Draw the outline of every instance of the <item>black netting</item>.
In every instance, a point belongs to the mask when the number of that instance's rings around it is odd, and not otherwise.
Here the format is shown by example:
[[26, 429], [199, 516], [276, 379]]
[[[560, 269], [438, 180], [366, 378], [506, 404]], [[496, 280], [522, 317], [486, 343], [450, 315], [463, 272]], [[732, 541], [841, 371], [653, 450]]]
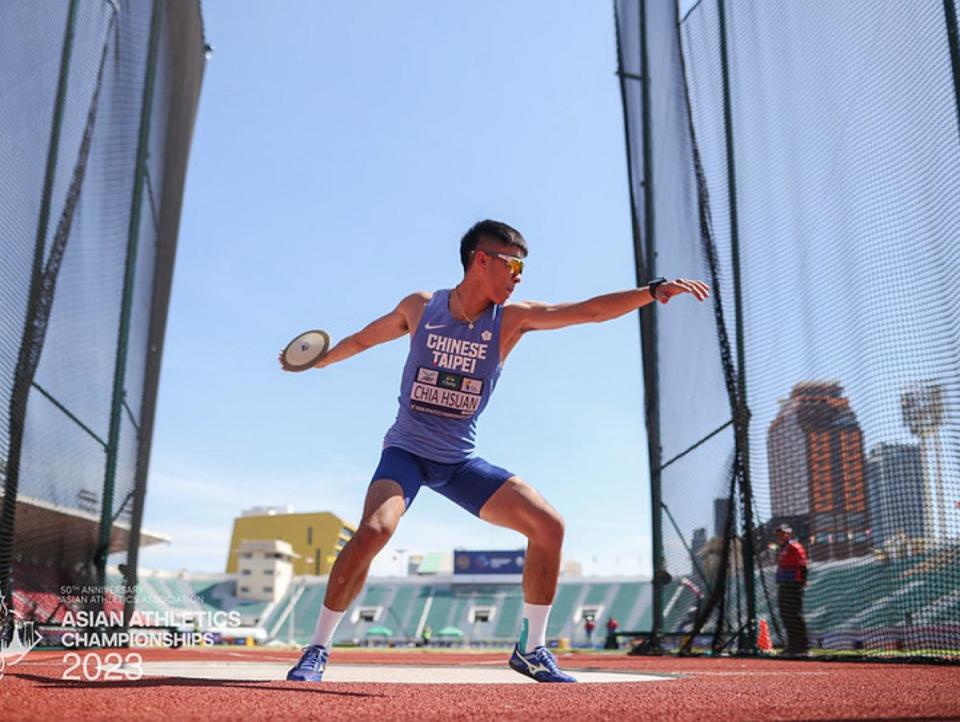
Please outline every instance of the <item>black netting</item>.
[[[653, 334], [645, 326], [645, 355], [656, 359], [658, 412], [649, 429], [662, 450], [662, 622], [665, 644], [751, 650], [769, 629], [774, 644], [805, 651], [793, 609], [800, 594], [811, 652], [881, 653], [955, 657], [960, 654], [960, 339], [956, 322], [960, 300], [947, 290], [960, 264], [960, 137], [957, 89], [956, 17], [950, 0], [902, 4], [701, 2], [668, 9], [662, 3], [616, 2], [640, 274], [703, 277], [713, 285], [712, 311], [691, 303], [656, 308]], [[774, 528], [788, 524], [810, 558], [808, 584], [798, 590], [778, 577]]]
[[[4, 513], [0, 530], [0, 579], [5, 597], [19, 616], [54, 622], [63, 612], [62, 586], [123, 582], [117, 569], [107, 575], [107, 564], [122, 565], [136, 553], [156, 387], [185, 164], [203, 62], [204, 49], [198, 4], [94, 0], [42, 4], [15, 0], [0, 7], [0, 70], [5, 82], [0, 98], [0, 223], [3, 252], [0, 257], [0, 461]], [[170, 127], [177, 132], [173, 145], [167, 140]]]

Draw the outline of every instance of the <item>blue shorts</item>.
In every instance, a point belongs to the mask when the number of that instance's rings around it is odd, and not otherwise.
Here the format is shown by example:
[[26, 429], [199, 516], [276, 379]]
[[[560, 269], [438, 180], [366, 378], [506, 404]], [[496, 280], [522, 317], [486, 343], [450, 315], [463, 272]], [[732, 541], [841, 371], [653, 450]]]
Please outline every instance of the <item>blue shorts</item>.
[[479, 457], [474, 457], [462, 462], [449, 464], [431, 461], [395, 446], [384, 448], [378, 466], [371, 481], [386, 479], [395, 481], [402, 487], [406, 508], [410, 506], [423, 484], [439, 493], [478, 517], [481, 508], [513, 473], [491, 464]]

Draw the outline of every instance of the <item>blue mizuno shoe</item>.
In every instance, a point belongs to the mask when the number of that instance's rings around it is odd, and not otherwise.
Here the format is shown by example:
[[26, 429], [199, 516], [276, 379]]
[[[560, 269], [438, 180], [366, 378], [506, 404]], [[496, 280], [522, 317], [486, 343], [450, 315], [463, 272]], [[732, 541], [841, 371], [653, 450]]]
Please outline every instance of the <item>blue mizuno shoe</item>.
[[314, 645], [305, 648], [300, 661], [287, 674], [286, 679], [290, 681], [299, 681], [320, 682], [328, 659], [328, 651], [324, 646]]
[[520, 673], [532, 678], [538, 682], [576, 682], [576, 679], [560, 670], [554, 655], [545, 646], [538, 646], [529, 654], [520, 653], [519, 646], [515, 646], [513, 653], [509, 661], [510, 667]]

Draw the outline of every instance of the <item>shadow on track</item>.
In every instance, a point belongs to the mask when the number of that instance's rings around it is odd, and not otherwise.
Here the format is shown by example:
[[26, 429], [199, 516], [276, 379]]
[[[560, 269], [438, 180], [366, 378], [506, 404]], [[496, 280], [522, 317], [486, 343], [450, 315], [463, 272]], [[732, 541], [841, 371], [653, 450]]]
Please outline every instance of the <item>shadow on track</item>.
[[206, 679], [167, 677], [143, 678], [139, 680], [113, 680], [95, 681], [65, 680], [23, 673], [8, 674], [10, 676], [40, 684], [43, 689], [93, 689], [100, 688], [113, 690], [124, 689], [174, 687], [207, 687], [286, 691], [292, 691], [344, 697], [371, 698], [384, 697], [388, 695], [323, 689], [320, 687], [332, 683], [310, 683], [294, 682], [282, 685], [272, 682], [263, 682], [221, 679]]

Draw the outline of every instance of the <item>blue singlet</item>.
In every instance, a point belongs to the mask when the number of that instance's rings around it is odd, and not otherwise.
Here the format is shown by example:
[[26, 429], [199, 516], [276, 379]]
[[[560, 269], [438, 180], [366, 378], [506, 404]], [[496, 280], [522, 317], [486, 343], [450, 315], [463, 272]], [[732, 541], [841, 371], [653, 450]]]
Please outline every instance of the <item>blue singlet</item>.
[[471, 326], [449, 312], [450, 290], [439, 290], [434, 293], [424, 310], [418, 327], [413, 336], [402, 377], [397, 418], [385, 436], [384, 447], [397, 447], [435, 462], [458, 463], [470, 458], [475, 450], [476, 420], [485, 407], [500, 375], [500, 328], [503, 306], [491, 305]]

